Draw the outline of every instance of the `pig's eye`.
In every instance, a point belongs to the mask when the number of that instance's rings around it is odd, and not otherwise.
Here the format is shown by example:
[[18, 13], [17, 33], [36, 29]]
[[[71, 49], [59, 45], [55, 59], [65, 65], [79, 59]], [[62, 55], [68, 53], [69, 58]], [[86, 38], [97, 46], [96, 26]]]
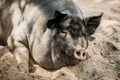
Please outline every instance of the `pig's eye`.
[[61, 31], [60, 30], [60, 35], [64, 37], [68, 36], [67, 35], [67, 32]]

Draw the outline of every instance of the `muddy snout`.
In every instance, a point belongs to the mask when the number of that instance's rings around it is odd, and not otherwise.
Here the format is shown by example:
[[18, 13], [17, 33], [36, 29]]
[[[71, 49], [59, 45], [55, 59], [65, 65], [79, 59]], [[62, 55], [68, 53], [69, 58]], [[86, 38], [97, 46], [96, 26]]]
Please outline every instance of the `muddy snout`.
[[85, 60], [86, 58], [86, 53], [84, 48], [81, 48], [78, 44], [76, 47], [75, 45], [75, 50], [73, 54], [75, 59], [81, 60]]

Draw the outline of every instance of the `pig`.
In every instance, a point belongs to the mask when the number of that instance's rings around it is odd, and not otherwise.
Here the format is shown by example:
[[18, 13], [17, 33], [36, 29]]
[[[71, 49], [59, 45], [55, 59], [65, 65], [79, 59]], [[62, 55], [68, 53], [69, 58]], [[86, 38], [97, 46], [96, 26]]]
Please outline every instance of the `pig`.
[[88, 46], [88, 37], [94, 33], [99, 25], [103, 14], [102, 12], [100, 15], [88, 17], [84, 17], [82, 12], [75, 4], [72, 0], [29, 0], [25, 5], [22, 16], [22, 19], [17, 26], [13, 27], [11, 34], [8, 39], [8, 46], [15, 57], [18, 63], [19, 70], [22, 72], [29, 72], [29, 66], [30, 62], [33, 63], [37, 64], [41, 67], [47, 70], [57, 70], [63, 67], [68, 66], [73, 66], [86, 59], [86, 50]]

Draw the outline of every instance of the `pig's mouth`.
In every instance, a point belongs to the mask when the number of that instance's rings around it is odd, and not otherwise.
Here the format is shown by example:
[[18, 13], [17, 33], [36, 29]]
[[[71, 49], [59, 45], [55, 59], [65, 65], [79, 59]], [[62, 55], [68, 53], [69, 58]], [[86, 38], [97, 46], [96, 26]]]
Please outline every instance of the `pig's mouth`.
[[70, 61], [83, 61], [80, 59], [74, 58], [68, 55], [67, 55]]
[[71, 66], [73, 66], [79, 63], [80, 62], [82, 61], [80, 59], [76, 59], [76, 58], [67, 54], [66, 55], [66, 62], [65, 60], [66, 65]]

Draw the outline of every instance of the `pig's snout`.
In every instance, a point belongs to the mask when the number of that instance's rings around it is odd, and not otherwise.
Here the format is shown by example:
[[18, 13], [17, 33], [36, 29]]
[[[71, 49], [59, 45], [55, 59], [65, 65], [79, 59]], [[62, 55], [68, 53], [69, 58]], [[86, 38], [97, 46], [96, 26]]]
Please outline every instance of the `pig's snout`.
[[85, 60], [86, 58], [86, 53], [84, 48], [82, 48], [78, 45], [76, 46], [75, 47], [74, 55], [75, 59], [81, 60]]

